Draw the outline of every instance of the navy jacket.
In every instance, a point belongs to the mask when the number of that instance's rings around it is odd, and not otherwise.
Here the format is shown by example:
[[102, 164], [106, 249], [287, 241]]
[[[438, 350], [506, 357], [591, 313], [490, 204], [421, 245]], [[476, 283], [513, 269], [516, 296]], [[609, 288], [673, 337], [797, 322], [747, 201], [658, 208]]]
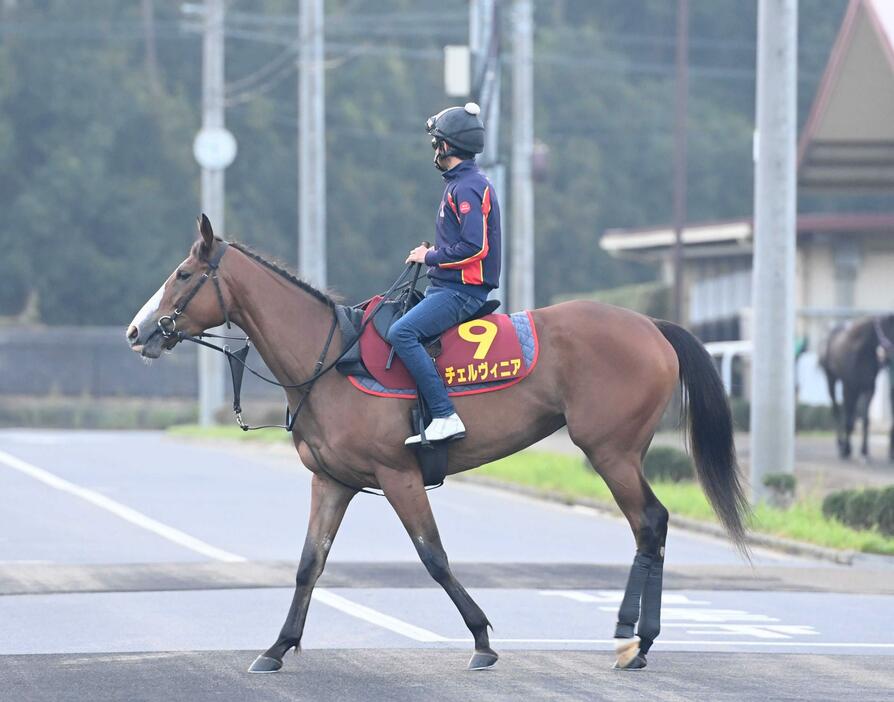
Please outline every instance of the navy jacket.
[[436, 232], [435, 247], [426, 254], [425, 263], [429, 266], [428, 275], [433, 285], [443, 285], [459, 289], [484, 300], [491, 289], [498, 288], [501, 265], [501, 233], [499, 204], [492, 185], [473, 160], [465, 160], [443, 174], [446, 185], [436, 220]]

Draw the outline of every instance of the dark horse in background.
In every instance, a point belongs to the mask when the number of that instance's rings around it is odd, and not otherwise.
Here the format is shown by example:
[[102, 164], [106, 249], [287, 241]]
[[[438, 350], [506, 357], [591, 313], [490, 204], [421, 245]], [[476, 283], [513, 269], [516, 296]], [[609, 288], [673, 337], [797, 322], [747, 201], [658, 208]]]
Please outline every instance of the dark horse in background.
[[[847, 459], [852, 455], [850, 438], [858, 413], [862, 424], [861, 456], [868, 461], [869, 406], [875, 391], [876, 377], [886, 361], [890, 366], [894, 361], [894, 314], [879, 317], [867, 318], [836, 326], [830, 333], [820, 356], [819, 362], [825, 373], [836, 423], [836, 433], [839, 456]], [[889, 459], [894, 461], [894, 424], [892, 424], [889, 445]], [[840, 381], [842, 388], [842, 401], [839, 405], [836, 388]], [[894, 406], [894, 378], [892, 378], [892, 402]]]
[[[625, 670], [645, 667], [647, 652], [658, 635], [668, 513], [652, 491], [642, 472], [642, 458], [680, 381], [688, 397], [689, 434], [698, 476], [712, 506], [734, 542], [744, 550], [744, 517], [748, 510], [736, 463], [730, 410], [721, 380], [703, 344], [682, 327], [609, 305], [574, 301], [532, 311], [540, 344], [540, 361], [524, 381], [497, 392], [456, 398], [457, 409], [467, 428], [467, 438], [450, 446], [448, 475], [468, 470], [522, 450], [564, 426], [609, 488], [633, 531], [637, 549], [615, 627], [616, 666]], [[489, 645], [488, 618], [453, 575], [434, 520], [415, 453], [403, 443], [410, 427], [411, 401], [362, 395], [337, 371], [321, 374], [312, 389], [287, 387], [286, 398], [293, 411], [304, 400], [292, 439], [303, 464], [313, 473], [309, 525], [297, 573], [293, 602], [277, 640], [251, 665], [251, 672], [271, 672], [281, 668], [283, 657], [290, 649], [299, 649], [311, 595], [349, 503], [361, 488], [380, 488], [401, 520], [424, 566], [455, 604], [473, 636], [475, 649], [469, 668], [492, 667], [498, 656]], [[333, 325], [336, 303], [328, 296], [243, 246], [215, 239], [209, 220], [200, 219], [200, 236], [187, 257], [139, 312], [125, 334], [133, 350], [152, 359], [182, 340], [172, 330], [193, 336], [223, 323], [227, 317], [244, 330], [280, 384], [298, 384], [334, 360], [341, 348], [341, 334]], [[291, 528], [291, 518], [270, 527]], [[325, 340], [336, 329], [331, 347]]]

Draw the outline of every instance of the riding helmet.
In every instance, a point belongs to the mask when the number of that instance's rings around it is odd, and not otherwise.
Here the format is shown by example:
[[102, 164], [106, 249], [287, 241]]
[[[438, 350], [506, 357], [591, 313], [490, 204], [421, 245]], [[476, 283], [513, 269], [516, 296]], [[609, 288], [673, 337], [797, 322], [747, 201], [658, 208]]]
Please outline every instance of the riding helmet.
[[439, 140], [446, 141], [450, 146], [459, 151], [474, 154], [481, 153], [484, 149], [484, 142], [485, 128], [479, 116], [480, 108], [475, 102], [469, 102], [463, 107], [453, 107], [447, 108], [429, 118], [426, 123], [426, 130], [432, 137], [432, 145], [435, 149]]

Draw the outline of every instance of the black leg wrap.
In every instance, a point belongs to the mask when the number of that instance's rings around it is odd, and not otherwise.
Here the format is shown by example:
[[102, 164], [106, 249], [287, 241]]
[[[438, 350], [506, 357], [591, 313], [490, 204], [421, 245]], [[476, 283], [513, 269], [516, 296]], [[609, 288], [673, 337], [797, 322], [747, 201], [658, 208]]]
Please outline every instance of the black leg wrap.
[[660, 618], [664, 561], [662, 557], [654, 557], [648, 575], [642, 595], [642, 603], [641, 616], [637, 633], [641, 639], [640, 649], [642, 654], [646, 654], [660, 631]]
[[637, 552], [630, 572], [624, 595], [619, 611], [615, 634], [615, 638], [633, 638], [636, 624], [640, 614], [640, 604], [654, 558]]

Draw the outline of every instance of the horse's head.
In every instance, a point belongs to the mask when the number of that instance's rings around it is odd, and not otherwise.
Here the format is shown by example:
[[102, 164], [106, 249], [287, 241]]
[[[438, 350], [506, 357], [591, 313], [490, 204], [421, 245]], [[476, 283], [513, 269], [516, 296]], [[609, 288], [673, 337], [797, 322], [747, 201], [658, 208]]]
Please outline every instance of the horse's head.
[[[177, 332], [194, 335], [221, 324], [228, 319], [217, 276], [217, 269], [228, 244], [214, 237], [210, 222], [204, 213], [198, 221], [199, 237], [192, 247], [188, 256], [169, 276], [159, 289], [142, 307], [126, 330], [126, 337], [133, 351], [147, 358], [158, 358], [162, 351], [173, 348], [180, 339]], [[214, 284], [205, 285], [210, 279]]]

